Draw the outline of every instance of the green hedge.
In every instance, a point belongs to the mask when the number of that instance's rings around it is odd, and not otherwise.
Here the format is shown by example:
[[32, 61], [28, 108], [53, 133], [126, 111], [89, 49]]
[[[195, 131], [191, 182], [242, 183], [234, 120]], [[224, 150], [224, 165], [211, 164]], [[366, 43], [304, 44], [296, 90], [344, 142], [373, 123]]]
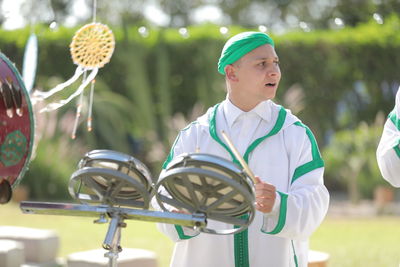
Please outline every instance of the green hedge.
[[[149, 29], [150, 35], [145, 39], [139, 34], [137, 26], [112, 29], [116, 37], [116, 48], [110, 63], [100, 70], [97, 78], [94, 107], [94, 131], [88, 134], [81, 125], [78, 132], [78, 137], [86, 150], [102, 148], [111, 149], [133, 154], [150, 166], [155, 177], [160, 169], [160, 165], [179, 129], [179, 125], [183, 125], [200, 104], [200, 112], [225, 98], [224, 79], [217, 71], [217, 61], [223, 45], [228, 37], [243, 30], [255, 30], [231, 27], [228, 35], [223, 36], [216, 25], [207, 24], [188, 28], [189, 38], [183, 38], [176, 29]], [[328, 146], [333, 133], [345, 129], [355, 129], [360, 121], [373, 122], [378, 111], [383, 111], [386, 115], [393, 107], [395, 91], [399, 83], [400, 43], [399, 29], [400, 19], [392, 16], [382, 25], [372, 22], [357, 27], [326, 31], [295, 32], [274, 36], [277, 52], [280, 58], [283, 76], [276, 101], [292, 108], [295, 112], [314, 132], [322, 149]], [[39, 39], [39, 58], [36, 87], [48, 89], [72, 76], [76, 67], [72, 62], [69, 52], [69, 42], [77, 29], [61, 28], [54, 32], [44, 25], [37, 25], [34, 30]], [[0, 49], [21, 69], [25, 43], [30, 33], [29, 28], [12, 31], [0, 30]], [[75, 104], [71, 103], [57, 112], [59, 119], [74, 111]], [[66, 96], [78, 87], [76, 83], [60, 95]], [[57, 143], [58, 139], [53, 137], [48, 145]], [[185, 115], [184, 119], [178, 116], [179, 112]], [[327, 173], [328, 180], [332, 174]]]

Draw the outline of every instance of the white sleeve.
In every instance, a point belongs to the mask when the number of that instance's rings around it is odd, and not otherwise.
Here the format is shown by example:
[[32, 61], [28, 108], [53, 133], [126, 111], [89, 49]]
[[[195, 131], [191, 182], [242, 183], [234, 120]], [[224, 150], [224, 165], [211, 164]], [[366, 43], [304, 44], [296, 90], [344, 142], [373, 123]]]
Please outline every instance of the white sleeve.
[[395, 110], [397, 118], [400, 118], [400, 86], [399, 88], [396, 95], [395, 106]]
[[378, 146], [376, 155], [379, 168], [384, 179], [388, 182], [395, 187], [400, 187], [400, 115], [400, 90], [398, 90], [396, 97], [396, 104], [394, 110], [390, 113], [388, 118], [385, 124], [381, 139]]
[[317, 144], [313, 135], [307, 126], [299, 122], [295, 126], [300, 126], [291, 135], [291, 141], [288, 142], [289, 157], [292, 176], [288, 192], [279, 192], [279, 211], [264, 215], [264, 222], [262, 230], [264, 233], [292, 239], [305, 240], [312, 234], [321, 223], [327, 212], [329, 204], [329, 194], [323, 182], [324, 164], [319, 152]]
[[[174, 242], [175, 242], [191, 238], [199, 234], [199, 232], [190, 228], [172, 224], [157, 223], [157, 227], [159, 231], [163, 233], [167, 236]], [[174, 157], [183, 153], [189, 151], [184, 145], [182, 139], [182, 130], [175, 141], [167, 158], [165, 163], [164, 163], [162, 172], [160, 174], [160, 178], [164, 172], [168, 164]], [[154, 209], [160, 211], [162, 210], [157, 201], [155, 197], [152, 198], [151, 204]], [[160, 190], [162, 190], [163, 194], [168, 194], [165, 189], [160, 187]]]

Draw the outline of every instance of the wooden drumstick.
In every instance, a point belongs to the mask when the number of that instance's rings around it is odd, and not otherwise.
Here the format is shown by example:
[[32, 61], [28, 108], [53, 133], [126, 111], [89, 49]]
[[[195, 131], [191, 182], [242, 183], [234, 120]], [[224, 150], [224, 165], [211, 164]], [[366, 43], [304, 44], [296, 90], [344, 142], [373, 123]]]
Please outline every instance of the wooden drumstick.
[[253, 173], [250, 169], [248, 165], [235, 147], [230, 139], [226, 133], [222, 130], [221, 133], [223, 137], [227, 143], [229, 147], [232, 151], [235, 156], [242, 166], [245, 171], [250, 177], [253, 181], [254, 183], [258, 183], [257, 182]]

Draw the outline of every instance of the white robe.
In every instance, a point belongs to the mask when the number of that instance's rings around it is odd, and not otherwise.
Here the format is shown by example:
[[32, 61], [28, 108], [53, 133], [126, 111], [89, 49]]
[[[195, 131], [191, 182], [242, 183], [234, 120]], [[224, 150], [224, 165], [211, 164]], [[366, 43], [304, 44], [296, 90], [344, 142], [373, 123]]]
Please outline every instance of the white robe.
[[[216, 235], [200, 233], [188, 228], [167, 224], [158, 224], [158, 228], [176, 243], [171, 262], [171, 267], [256, 267], [260, 266], [281, 267], [296, 266], [307, 267], [308, 238], [321, 223], [327, 212], [329, 200], [329, 194], [323, 183], [324, 164], [313, 135], [309, 129], [287, 110], [269, 100], [261, 103], [251, 111], [246, 113], [235, 107], [228, 99], [221, 103], [210, 109], [206, 113], [180, 132], [163, 167], [167, 169], [167, 164], [176, 156], [182, 153], [195, 152], [198, 147], [201, 153], [213, 154], [231, 160], [231, 155], [221, 143], [223, 139], [220, 134], [221, 130], [226, 131], [239, 151], [243, 155], [250, 144], [260, 137], [265, 137], [248, 155], [248, 163], [251, 170], [263, 180], [272, 184], [277, 188], [277, 198], [271, 213], [265, 214], [257, 211], [254, 220], [245, 233], [230, 235]], [[159, 208], [154, 200], [153, 207]]]
[[386, 122], [384, 128], [380, 142], [377, 149], [377, 157], [378, 165], [380, 169], [382, 176], [391, 184], [396, 187], [400, 187], [400, 90], [399, 88], [396, 97], [396, 103], [394, 108]]

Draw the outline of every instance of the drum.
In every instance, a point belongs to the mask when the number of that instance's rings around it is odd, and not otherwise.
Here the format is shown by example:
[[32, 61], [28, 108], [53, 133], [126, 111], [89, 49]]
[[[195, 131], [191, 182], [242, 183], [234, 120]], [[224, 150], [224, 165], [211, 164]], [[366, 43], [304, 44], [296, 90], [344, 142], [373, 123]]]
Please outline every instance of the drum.
[[162, 172], [155, 188], [157, 201], [160, 206], [163, 210], [169, 210], [168, 205], [185, 212], [205, 214], [208, 220], [213, 220], [231, 225], [227, 228], [215, 229], [212, 227], [202, 229], [203, 232], [214, 234], [230, 234], [239, 232], [245, 230], [254, 218], [255, 212], [254, 204], [255, 198], [253, 182], [247, 174], [235, 164], [223, 158], [213, 155], [199, 153], [183, 154], [171, 161], [166, 170]]
[[137, 159], [126, 154], [110, 150], [93, 150], [85, 155], [78, 164], [78, 170], [73, 173], [70, 179], [69, 186], [69, 192], [72, 197], [84, 203], [99, 203], [112, 206], [128, 206], [148, 209], [150, 200], [153, 194], [153, 182], [149, 171], [145, 165]]
[[33, 111], [29, 96], [19, 73], [15, 66], [4, 54], [0, 53], [0, 149], [0, 203], [6, 203], [11, 199], [12, 190], [20, 181], [23, 177], [26, 170], [31, 156], [34, 138], [34, 118]]

